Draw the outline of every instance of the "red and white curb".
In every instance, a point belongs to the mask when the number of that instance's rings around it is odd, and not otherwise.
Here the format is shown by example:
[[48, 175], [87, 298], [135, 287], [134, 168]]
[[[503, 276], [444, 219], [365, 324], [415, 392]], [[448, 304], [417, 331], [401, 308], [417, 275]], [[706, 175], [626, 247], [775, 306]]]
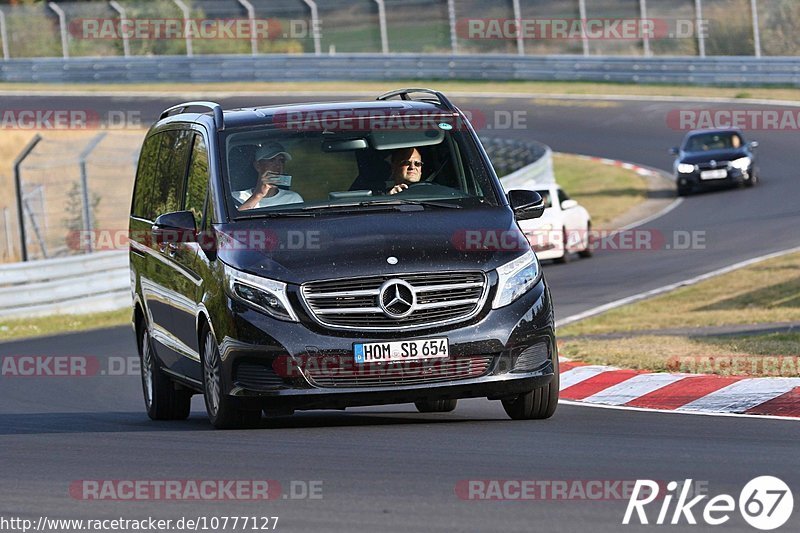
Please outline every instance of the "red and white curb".
[[687, 413], [763, 415], [800, 419], [800, 378], [775, 377], [755, 378], [710, 375], [655, 373], [604, 366], [592, 365], [560, 359], [560, 395], [562, 399], [582, 402], [587, 404], [673, 411]]
[[653, 177], [665, 174], [663, 173], [651, 168], [624, 161], [585, 155], [577, 155], [578, 159], [586, 160], [610, 166], [614, 166], [633, 171], [642, 176], [649, 176]]

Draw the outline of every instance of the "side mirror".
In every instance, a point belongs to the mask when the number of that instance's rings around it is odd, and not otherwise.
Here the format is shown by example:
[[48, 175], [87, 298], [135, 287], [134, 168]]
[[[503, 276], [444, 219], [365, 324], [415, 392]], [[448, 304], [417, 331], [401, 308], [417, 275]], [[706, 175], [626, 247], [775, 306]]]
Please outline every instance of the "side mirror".
[[197, 242], [197, 232], [194, 215], [191, 211], [180, 211], [163, 214], [157, 217], [151, 229], [152, 236], [155, 243], [176, 245], [180, 243], [193, 242]]
[[508, 194], [509, 203], [517, 220], [524, 220], [533, 219], [541, 217], [544, 212], [545, 208], [543, 199], [540, 194], [534, 191], [526, 190], [510, 190]]
[[562, 202], [561, 201], [561, 206], [562, 210], [566, 210], [574, 208], [578, 206], [578, 202], [577, 201], [572, 199], [569, 199]]
[[676, 147], [673, 147], [669, 149], [668, 152], [670, 155], [678, 155], [679, 151], [680, 150]]
[[748, 143], [748, 146], [752, 149], [758, 148], [759, 144], [759, 142], [757, 141], [752, 141]]

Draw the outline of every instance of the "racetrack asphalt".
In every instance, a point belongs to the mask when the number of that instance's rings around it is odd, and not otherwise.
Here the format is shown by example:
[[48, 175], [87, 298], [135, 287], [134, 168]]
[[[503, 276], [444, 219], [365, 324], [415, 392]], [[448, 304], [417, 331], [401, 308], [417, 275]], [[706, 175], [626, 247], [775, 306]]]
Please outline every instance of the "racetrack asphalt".
[[[508, 420], [498, 402], [463, 400], [452, 414], [421, 415], [408, 405], [304, 413], [266, 421], [261, 431], [213, 431], [205, 418], [201, 400], [195, 397], [193, 414], [187, 422], [153, 423], [144, 414], [139, 379], [133, 369], [115, 377], [0, 377], [0, 480], [3, 484], [0, 515], [61, 518], [220, 516], [280, 516], [279, 530], [296, 531], [583, 531], [642, 531], [650, 528], [620, 524], [628, 500], [463, 501], [455, 491], [461, 480], [620, 481], [644, 478], [662, 481], [696, 479], [712, 494], [738, 494], [746, 482], [759, 475], [776, 475], [796, 491], [800, 488], [797, 422], [623, 411], [562, 404], [550, 421], [515, 422]], [[797, 169], [794, 158], [798, 137], [794, 131], [765, 131], [754, 135], [761, 143], [763, 183], [754, 189], [722, 191], [694, 196], [644, 228], [671, 242], [676, 232], [705, 231], [703, 249], [600, 250], [594, 258], [545, 267], [559, 318], [766, 253], [800, 245]], [[461, 108], [522, 113], [527, 127], [492, 131], [501, 137], [541, 140], [556, 150], [631, 161], [668, 170], [672, 161], [665, 150], [679, 143], [682, 133], [668, 128], [666, 114], [682, 107], [737, 108], [734, 104], [655, 102], [579, 102], [496, 98], [458, 98]], [[287, 494], [291, 481], [322, 480], [322, 500], [279, 499], [269, 502], [82, 501], [70, 495], [69, 486], [78, 480], [132, 480], [199, 479], [267, 479], [279, 481]], [[135, 357], [134, 339], [128, 327], [1, 344], [0, 356], [72, 355], [96, 357], [101, 366]], [[176, 101], [164, 98], [3, 96], [6, 108], [140, 110], [145, 122]], [[677, 525], [675, 531], [753, 531], [736, 512], [727, 524], [716, 527]], [[290, 98], [233, 99], [223, 99], [224, 107], [294, 100]], [[784, 527], [796, 530], [796, 516]]]

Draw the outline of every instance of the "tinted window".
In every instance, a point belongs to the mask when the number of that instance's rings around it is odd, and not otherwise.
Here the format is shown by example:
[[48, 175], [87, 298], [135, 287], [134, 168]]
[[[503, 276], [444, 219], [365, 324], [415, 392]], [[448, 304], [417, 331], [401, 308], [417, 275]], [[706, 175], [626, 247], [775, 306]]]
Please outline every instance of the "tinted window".
[[559, 204], [563, 203], [564, 201], [569, 200], [568, 196], [563, 190], [559, 189], [558, 192]]
[[183, 186], [192, 133], [185, 130], [173, 130], [152, 135], [145, 142], [140, 157], [132, 211], [135, 216], [153, 221], [158, 215], [174, 211], [180, 210], [183, 191]]
[[724, 133], [706, 133], [693, 135], [686, 140], [684, 150], [694, 152], [716, 150], [737, 149], [743, 145], [743, 140], [738, 134], [734, 133], [722, 132]]
[[[307, 209], [351, 208], [355, 211], [373, 202], [385, 202], [392, 194], [399, 194], [396, 200], [449, 202], [459, 206], [498, 205], [488, 170], [469, 134], [447, 122], [451, 116], [428, 121], [415, 117], [389, 122], [370, 118], [353, 126], [349, 122], [309, 123], [297, 128], [257, 128], [223, 133], [223, 166], [227, 184], [227, 200], [233, 214], [241, 210], [262, 209], [268, 211]], [[254, 187], [260, 182], [267, 187], [267, 194], [253, 200]], [[402, 183], [407, 189], [391, 190]]]
[[186, 173], [186, 168], [192, 136], [192, 132], [185, 130], [171, 130], [160, 134], [160, 147], [158, 157], [158, 168], [155, 192], [150, 209], [153, 219], [159, 215], [180, 210], [183, 193], [183, 184]]
[[194, 215], [197, 229], [201, 227], [202, 219], [206, 197], [207, 187], [209, 179], [208, 168], [208, 155], [205, 143], [200, 134], [194, 134], [194, 139], [187, 182], [186, 193], [185, 209], [191, 211]]
[[145, 141], [140, 155], [132, 207], [132, 212], [133, 216], [150, 219], [152, 219], [150, 209], [155, 193], [158, 154], [160, 139], [158, 135], [154, 135], [147, 138]]

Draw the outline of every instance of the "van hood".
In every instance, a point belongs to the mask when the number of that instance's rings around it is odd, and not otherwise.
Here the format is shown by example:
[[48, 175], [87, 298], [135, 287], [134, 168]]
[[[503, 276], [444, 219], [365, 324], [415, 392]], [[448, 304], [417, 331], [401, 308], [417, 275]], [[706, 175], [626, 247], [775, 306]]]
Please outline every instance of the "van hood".
[[290, 217], [246, 219], [215, 226], [218, 258], [231, 267], [256, 275], [295, 284], [311, 281], [362, 276], [457, 270], [480, 270], [487, 272], [519, 256], [530, 248], [508, 207], [489, 207], [453, 209], [413, 206], [413, 210], [391, 210], [360, 213], [322, 214], [312, 217]]

